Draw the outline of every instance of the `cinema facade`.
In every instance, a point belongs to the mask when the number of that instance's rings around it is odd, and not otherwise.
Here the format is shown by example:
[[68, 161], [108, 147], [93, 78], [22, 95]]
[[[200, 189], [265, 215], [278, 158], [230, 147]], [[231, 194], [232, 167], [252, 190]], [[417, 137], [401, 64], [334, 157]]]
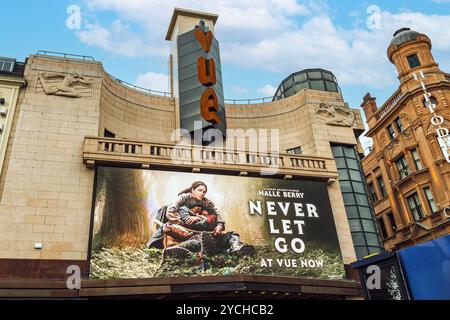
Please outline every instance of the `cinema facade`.
[[[77, 298], [133, 297], [232, 298], [358, 299], [362, 296], [358, 275], [348, 266], [359, 259], [382, 250], [359, 159], [362, 151], [357, 138], [364, 130], [359, 110], [351, 109], [343, 98], [336, 79], [331, 72], [320, 69], [303, 70], [292, 74], [283, 81], [271, 101], [232, 101], [223, 98], [219, 43], [213, 34], [218, 15], [175, 8], [166, 39], [173, 44], [170, 56], [171, 93], [162, 93], [135, 87], [113, 77], [104, 70], [101, 63], [89, 57], [43, 52], [29, 56], [24, 65], [11, 60], [14, 66], [5, 65], [0, 75], [1, 116], [0, 245], [0, 297]], [[180, 240], [181, 235], [182, 221], [208, 221], [190, 234], [189, 241]], [[183, 215], [188, 214], [188, 220], [171, 220], [170, 214]], [[203, 211], [193, 218], [196, 204]]]

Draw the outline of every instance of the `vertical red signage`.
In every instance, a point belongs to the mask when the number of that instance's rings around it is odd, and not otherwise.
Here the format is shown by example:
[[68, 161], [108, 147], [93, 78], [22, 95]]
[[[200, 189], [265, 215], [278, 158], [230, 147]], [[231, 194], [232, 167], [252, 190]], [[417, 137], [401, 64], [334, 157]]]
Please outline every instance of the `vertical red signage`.
[[208, 58], [207, 55], [210, 51], [214, 37], [211, 31], [203, 32], [198, 25], [195, 29], [195, 35], [200, 45], [206, 54], [206, 57], [199, 57], [197, 61], [197, 67], [198, 79], [201, 84], [205, 86], [205, 90], [202, 95], [200, 102], [200, 112], [203, 119], [209, 122], [216, 124], [221, 123], [221, 119], [217, 113], [219, 110], [219, 101], [213, 87], [217, 83], [215, 61], [213, 57]]

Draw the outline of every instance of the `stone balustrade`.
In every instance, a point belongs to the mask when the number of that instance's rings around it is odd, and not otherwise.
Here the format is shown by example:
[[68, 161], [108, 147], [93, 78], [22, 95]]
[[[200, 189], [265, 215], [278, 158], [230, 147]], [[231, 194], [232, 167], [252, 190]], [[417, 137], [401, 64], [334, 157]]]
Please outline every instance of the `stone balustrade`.
[[288, 154], [263, 154], [249, 151], [229, 150], [220, 148], [186, 145], [163, 144], [131, 140], [89, 136], [84, 139], [84, 149], [83, 156], [84, 162], [89, 168], [101, 164], [121, 163], [133, 167], [139, 166], [144, 168], [157, 167], [205, 168], [227, 170], [241, 172], [259, 172], [263, 175], [268, 174], [335, 179], [337, 178], [336, 166], [333, 158]]

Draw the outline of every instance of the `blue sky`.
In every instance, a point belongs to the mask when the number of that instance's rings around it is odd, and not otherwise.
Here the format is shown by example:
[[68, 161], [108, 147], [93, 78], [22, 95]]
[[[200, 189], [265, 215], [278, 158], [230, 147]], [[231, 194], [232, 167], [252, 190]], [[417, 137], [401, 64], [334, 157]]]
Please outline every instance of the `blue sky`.
[[[370, 91], [380, 105], [394, 92], [398, 85], [395, 68], [387, 60], [386, 49], [395, 30], [401, 27], [406, 26], [429, 35], [433, 43], [433, 54], [443, 70], [450, 73], [450, 0], [353, 1], [315, 0], [232, 0], [226, 1], [158, 0], [19, 0], [2, 3], [2, 17], [0, 24], [3, 30], [0, 56], [16, 57], [19, 61], [41, 49], [88, 55], [102, 62], [107, 72], [123, 80], [158, 90], [167, 90], [167, 80], [169, 45], [164, 39], [173, 9], [179, 7], [220, 14], [215, 31], [221, 47], [224, 88], [226, 98], [256, 98], [270, 95], [282, 79], [293, 72], [310, 67], [323, 67], [335, 73], [342, 89], [345, 100], [353, 107], [359, 107], [365, 93]], [[81, 29], [69, 29], [66, 24], [69, 15], [66, 10], [71, 4], [81, 8]], [[379, 8], [379, 19], [375, 19], [377, 11], [367, 9]]]

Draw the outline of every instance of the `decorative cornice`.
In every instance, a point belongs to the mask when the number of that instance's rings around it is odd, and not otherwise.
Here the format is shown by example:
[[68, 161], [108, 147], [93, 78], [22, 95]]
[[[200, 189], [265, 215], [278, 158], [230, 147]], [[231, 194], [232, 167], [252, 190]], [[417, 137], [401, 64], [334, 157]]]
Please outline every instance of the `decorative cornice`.
[[11, 77], [0, 75], [0, 83], [3, 84], [17, 86], [21, 87], [25, 87], [27, 83], [25, 79], [20, 77]]
[[[405, 93], [402, 97], [384, 116], [380, 118], [374, 126], [367, 131], [366, 136], [368, 137], [372, 137], [375, 132], [379, 129], [394, 112], [394, 111], [398, 110], [399, 106], [403, 104], [404, 102], [418, 93], [422, 91], [422, 87], [419, 87], [411, 91]], [[448, 81], [438, 81], [440, 82], [433, 83], [428, 85], [428, 88], [434, 88], [444, 86], [450, 87], [450, 82]], [[382, 108], [378, 109], [381, 110]]]

